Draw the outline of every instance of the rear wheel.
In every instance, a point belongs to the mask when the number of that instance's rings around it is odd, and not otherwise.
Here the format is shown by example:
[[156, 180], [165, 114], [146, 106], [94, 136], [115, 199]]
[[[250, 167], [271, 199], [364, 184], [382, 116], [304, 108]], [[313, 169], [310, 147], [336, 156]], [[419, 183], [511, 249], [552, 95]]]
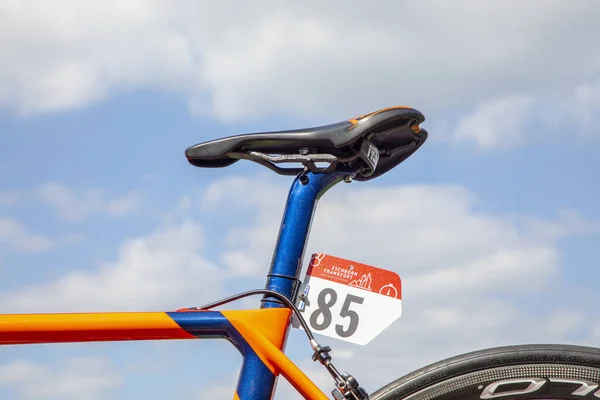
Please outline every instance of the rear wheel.
[[600, 349], [588, 347], [565, 345], [522, 345], [494, 348], [465, 354], [441, 361], [404, 376], [373, 393], [369, 398], [373, 400], [464, 400], [487, 399], [516, 400], [543, 399], [547, 400], [562, 399], [600, 399]]

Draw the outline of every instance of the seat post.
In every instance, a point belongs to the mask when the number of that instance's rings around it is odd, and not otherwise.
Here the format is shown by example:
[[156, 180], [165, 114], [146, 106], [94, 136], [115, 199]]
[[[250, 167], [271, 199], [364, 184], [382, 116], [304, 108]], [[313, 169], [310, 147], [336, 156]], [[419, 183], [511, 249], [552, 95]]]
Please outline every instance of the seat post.
[[[299, 286], [299, 277], [302, 267], [303, 257], [309, 234], [312, 220], [318, 199], [331, 187], [348, 177], [353, 175], [355, 171], [337, 171], [329, 173], [314, 173], [306, 171], [296, 177], [290, 189], [280, 228], [278, 237], [266, 283], [266, 289], [272, 290], [282, 294], [294, 302]], [[261, 308], [274, 308], [283, 306], [279, 300], [266, 295], [262, 300]]]

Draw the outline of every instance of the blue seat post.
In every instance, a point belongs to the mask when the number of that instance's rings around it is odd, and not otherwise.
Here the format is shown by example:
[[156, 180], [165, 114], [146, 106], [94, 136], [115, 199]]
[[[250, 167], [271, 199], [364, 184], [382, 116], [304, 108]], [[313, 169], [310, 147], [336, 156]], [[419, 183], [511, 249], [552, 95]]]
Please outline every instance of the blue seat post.
[[[297, 176], [290, 189], [280, 228], [279, 233], [266, 284], [266, 288], [282, 294], [294, 302], [299, 284], [299, 277], [302, 267], [303, 257], [309, 234], [312, 220], [318, 199], [331, 187], [354, 173], [352, 172], [338, 171], [330, 173], [314, 173], [306, 171]], [[261, 308], [269, 308], [282, 307], [281, 301], [269, 296], [264, 296]]]
[[[299, 277], [302, 267], [303, 254], [305, 249], [315, 208], [318, 200], [328, 189], [351, 174], [346, 172], [320, 173], [304, 172], [295, 178], [289, 192], [269, 273], [267, 279], [266, 288], [278, 292], [294, 302], [299, 282]], [[263, 361], [256, 357], [244, 359], [241, 376], [250, 378], [238, 380], [237, 393], [241, 399], [269, 400], [276, 385], [276, 376], [271, 373], [260, 374], [256, 371], [264, 371]], [[270, 308], [285, 307], [278, 299], [268, 296], [263, 296], [261, 308]], [[287, 340], [288, 328], [285, 334], [284, 344]]]

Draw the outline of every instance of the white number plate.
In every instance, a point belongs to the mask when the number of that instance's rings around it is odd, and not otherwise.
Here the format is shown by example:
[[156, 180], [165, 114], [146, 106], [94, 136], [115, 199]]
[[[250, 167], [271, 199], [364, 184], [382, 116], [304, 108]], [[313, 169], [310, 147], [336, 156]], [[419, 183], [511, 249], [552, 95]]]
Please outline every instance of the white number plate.
[[[313, 332], [364, 346], [388, 327], [401, 316], [401, 281], [399, 276], [394, 272], [320, 253], [312, 254], [303, 289], [304, 297], [299, 300], [299, 307], [304, 317]], [[292, 326], [301, 328], [296, 320]]]

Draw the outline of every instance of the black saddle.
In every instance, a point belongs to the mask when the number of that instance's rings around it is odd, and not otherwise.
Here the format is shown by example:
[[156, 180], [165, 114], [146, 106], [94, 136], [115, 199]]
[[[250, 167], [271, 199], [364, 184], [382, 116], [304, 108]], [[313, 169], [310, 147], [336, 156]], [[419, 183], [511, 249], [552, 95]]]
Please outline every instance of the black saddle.
[[[352, 169], [356, 171], [355, 180], [362, 181], [372, 179], [383, 174], [402, 162], [416, 151], [426, 140], [428, 132], [418, 126], [426, 119], [419, 111], [406, 107], [390, 107], [334, 124], [305, 129], [245, 134], [227, 137], [202, 143], [189, 147], [185, 152], [186, 157], [191, 164], [198, 167], [215, 168], [228, 166], [241, 159], [248, 159], [266, 166], [280, 174], [295, 175], [306, 169], [316, 172], [326, 172]], [[274, 164], [290, 162], [302, 163], [304, 168], [281, 167]], [[326, 163], [326, 167], [320, 167], [315, 163]]]

